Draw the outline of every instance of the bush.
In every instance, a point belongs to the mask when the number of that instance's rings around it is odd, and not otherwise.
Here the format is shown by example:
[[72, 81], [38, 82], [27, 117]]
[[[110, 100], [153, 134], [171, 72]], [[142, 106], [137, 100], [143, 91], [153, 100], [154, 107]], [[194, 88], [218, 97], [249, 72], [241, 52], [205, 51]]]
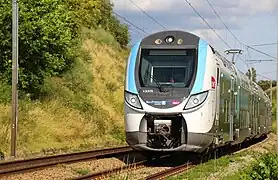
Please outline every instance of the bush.
[[261, 156], [258, 160], [252, 167], [250, 173], [249, 171], [250, 178], [256, 180], [277, 180], [278, 178], [278, 156], [277, 154], [269, 153]]
[[0, 80], [0, 103], [10, 103], [11, 101], [12, 93], [11, 95], [12, 89], [11, 85], [9, 85], [2, 80]]
[[[19, 79], [19, 87], [31, 93], [37, 92], [45, 77], [48, 76], [58, 75], [68, 69], [72, 63], [74, 58], [72, 48], [76, 43], [76, 41], [72, 27], [73, 22], [72, 18], [72, 12], [68, 11], [65, 5], [62, 1], [58, 0], [37, 1], [33, 0], [21, 0], [19, 3]], [[12, 28], [12, 23], [11, 2], [8, 0], [0, 0], [0, 51], [1, 67], [0, 72], [5, 78], [10, 85], [11, 81], [11, 73], [12, 41], [12, 36], [11, 32]]]
[[67, 3], [68, 9], [73, 12], [74, 12], [74, 18], [76, 23], [79, 28], [83, 28], [84, 27], [90, 29], [94, 29], [101, 28], [111, 33], [122, 48], [126, 47], [129, 41], [128, 27], [125, 25], [121, 24], [119, 20], [114, 16], [112, 14], [113, 9], [113, 5], [111, 4], [110, 0], [68, 0]]
[[[101, 27], [105, 30], [109, 31], [114, 37], [121, 47], [125, 47], [128, 43], [129, 39], [127, 26], [121, 24], [112, 14], [112, 5], [109, 0], [46, 0], [42, 1], [28, 0], [21, 0], [19, 3], [19, 88], [31, 94], [36, 98], [40, 94], [45, 78], [53, 76], [60, 76], [72, 68], [75, 64], [76, 56], [75, 56], [80, 39], [83, 27], [94, 29]], [[12, 12], [10, 0], [0, 0], [0, 75], [7, 84], [11, 84], [12, 48]]]

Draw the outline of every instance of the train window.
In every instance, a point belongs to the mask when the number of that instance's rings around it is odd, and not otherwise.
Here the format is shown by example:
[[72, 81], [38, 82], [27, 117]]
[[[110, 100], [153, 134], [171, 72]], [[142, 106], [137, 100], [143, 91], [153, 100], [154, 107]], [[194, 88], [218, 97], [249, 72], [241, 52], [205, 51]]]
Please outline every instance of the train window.
[[162, 86], [167, 87], [174, 87], [181, 88], [188, 87], [192, 81], [195, 67], [196, 53], [196, 49], [179, 50], [175, 49], [153, 49], [151, 50], [147, 49], [143, 49], [141, 55], [141, 59], [139, 68], [139, 73], [140, 83], [142, 87], [150, 87], [157, 86], [157, 82]]
[[166, 50], [150, 50], [149, 53], [149, 55], [154, 56], [163, 55], [167, 56], [171, 55], [169, 56], [174, 55], [180, 55], [185, 56], [187, 55], [187, 51], [185, 50], [170, 50], [172, 51]]
[[219, 82], [219, 68], [217, 68], [217, 86]]
[[[185, 66], [159, 66], [155, 67], [155, 65], [152, 70], [152, 74], [155, 79], [161, 83], [166, 83], [170, 81], [171, 82], [182, 83], [186, 81], [186, 71], [187, 67]], [[152, 79], [151, 80], [152, 82]]]

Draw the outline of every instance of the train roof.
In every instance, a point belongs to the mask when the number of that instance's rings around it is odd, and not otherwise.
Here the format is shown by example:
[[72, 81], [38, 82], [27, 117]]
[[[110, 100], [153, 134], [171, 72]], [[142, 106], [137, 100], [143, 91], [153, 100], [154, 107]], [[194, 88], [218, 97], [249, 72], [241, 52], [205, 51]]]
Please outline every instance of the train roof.
[[209, 43], [205, 40], [194, 34], [190, 32], [178, 30], [168, 30], [166, 31], [162, 31], [151, 34], [141, 39], [140, 44], [142, 46], [158, 45], [165, 46], [170, 45], [164, 40], [168, 37], [172, 37], [177, 40], [174, 44], [170, 44], [173, 48], [175, 45], [180, 46], [191, 46], [197, 48], [200, 40], [204, 41], [205, 42], [208, 44]]

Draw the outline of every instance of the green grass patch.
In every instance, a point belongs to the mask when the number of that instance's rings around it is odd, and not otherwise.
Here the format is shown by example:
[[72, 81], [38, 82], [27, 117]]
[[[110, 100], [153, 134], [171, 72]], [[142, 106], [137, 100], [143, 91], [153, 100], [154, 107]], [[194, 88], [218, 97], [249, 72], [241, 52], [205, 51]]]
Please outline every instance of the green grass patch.
[[[234, 174], [237, 173], [247, 165], [251, 159], [255, 159], [259, 154], [255, 152], [242, 152], [237, 154], [231, 155], [227, 155], [217, 159], [213, 159], [199, 165], [188, 171], [187, 172], [176, 176], [170, 177], [167, 179], [190, 179], [188, 180], [195, 179], [205, 180], [212, 179], [221, 179], [225, 180], [229, 178], [234, 178], [236, 175], [236, 180], [240, 174]], [[233, 174], [233, 176], [230, 175]]]
[[244, 180], [274, 180], [278, 179], [278, 156], [276, 153], [270, 152], [271, 153], [262, 154], [257, 157], [255, 161], [251, 163], [252, 164], [248, 166], [237, 172], [226, 177], [227, 180], [239, 179]]
[[79, 169], [75, 170], [78, 174], [83, 175], [85, 175], [89, 173], [90, 171], [87, 169]]

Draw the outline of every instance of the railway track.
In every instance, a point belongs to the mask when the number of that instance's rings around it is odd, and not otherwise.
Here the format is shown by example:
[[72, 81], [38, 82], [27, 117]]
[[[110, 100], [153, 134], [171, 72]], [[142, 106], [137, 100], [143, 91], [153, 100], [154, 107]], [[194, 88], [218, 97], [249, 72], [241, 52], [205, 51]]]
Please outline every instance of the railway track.
[[[8, 162], [0, 163], [0, 176], [9, 174], [35, 170], [62, 163], [69, 163], [78, 161], [82, 161], [90, 159], [99, 158], [111, 157], [125, 155], [125, 153], [129, 153], [134, 152], [130, 147], [124, 146], [125, 147], [107, 149], [90, 151], [77, 153], [66, 154], [44, 157], [32, 159], [12, 161]], [[99, 179], [107, 178], [111, 175], [116, 175], [119, 173], [134, 171], [145, 168], [160, 166], [161, 162], [159, 159], [164, 159], [168, 164], [167, 156], [171, 158], [168, 160], [173, 159], [168, 155], [164, 156], [161, 156], [150, 161], [143, 159], [139, 161], [135, 162], [129, 162], [127, 165], [111, 169], [98, 172], [77, 177], [73, 177], [72, 180]], [[183, 161], [183, 162], [161, 171], [157, 173], [152, 174], [144, 178], [148, 180], [157, 179], [161, 179], [178, 174], [181, 172], [186, 171], [203, 162], [207, 161], [214, 157], [207, 155], [203, 158], [198, 159], [194, 158], [190, 160]], [[236, 146], [229, 147], [226, 149], [222, 149], [221, 152], [217, 158], [231, 153], [234, 153], [241, 149], [242, 152], [245, 149], [250, 147], [250, 145], [259, 144], [257, 140], [250, 143], [243, 148]], [[156, 162], [156, 165], [152, 164], [152, 162]], [[268, 139], [267, 137], [264, 141]]]
[[173, 167], [157, 173], [151, 175], [146, 177], [146, 180], [157, 180], [162, 179], [166, 177], [174, 175], [184, 171], [186, 171], [192, 168], [201, 161], [197, 161], [195, 162], [191, 162], [184, 164], [183, 164], [179, 166]]
[[125, 170], [131, 170], [138, 169], [144, 167], [144, 165], [147, 161], [148, 160], [144, 160], [142, 161], [119, 167], [108, 170], [98, 172], [90, 174], [77, 177], [70, 179], [73, 180], [86, 180], [97, 179], [101, 179], [113, 174], [119, 173]]
[[121, 147], [111, 148], [95, 150], [80, 152], [63, 154], [50, 156], [41, 157], [28, 159], [18, 160], [3, 162], [0, 163], [0, 177], [12, 174], [25, 172], [32, 171], [63, 163], [71, 163], [81, 161], [83, 161], [96, 158], [102, 158], [111, 157], [124, 154], [133, 152], [133, 150], [128, 146], [123, 146]]
[[172, 156], [167, 155], [164, 155], [157, 158], [155, 158], [151, 160], [145, 159], [141, 161], [125, 165], [125, 166], [118, 167], [111, 169], [98, 172], [85, 175], [73, 178], [70, 180], [85, 180], [98, 179], [102, 179], [107, 177], [111, 175], [116, 175], [114, 174], [120, 173], [127, 170], [137, 170], [145, 167], [149, 164], [147, 163], [152, 163], [156, 162], [156, 163], [162, 159], [165, 160]]
[[[118, 167], [108, 170], [98, 172], [77, 177], [70, 179], [73, 180], [80, 180], [99, 179], [103, 179], [107, 178], [112, 175], [116, 175], [118, 173], [122, 173], [128, 170], [129, 171], [134, 171], [143, 168], [148, 168], [148, 164], [152, 164], [152, 162], [155, 162], [159, 164], [160, 160], [171, 160], [171, 156], [167, 155], [163, 155], [157, 159], [150, 160], [152, 161], [145, 160], [127, 165], [119, 167]], [[211, 154], [207, 154], [202, 158], [198, 159], [194, 158], [190, 160], [189, 159], [180, 164], [162, 171], [152, 174], [142, 179], [150, 180], [153, 180], [164, 179], [167, 177], [175, 175], [188, 170], [194, 167], [202, 162], [208, 161], [209, 159], [214, 158], [211, 151]], [[218, 158], [225, 155], [236, 152], [240, 149], [245, 150], [241, 148], [243, 147], [235, 146], [234, 146], [222, 149], [222, 153], [220, 154], [219, 154]], [[255, 140], [255, 141], [250, 142], [249, 146], [255, 143], [257, 144], [254, 145], [258, 145], [261, 143], [257, 143], [259, 140]], [[169, 159], [166, 157], [170, 157]], [[269, 138], [265, 139], [266, 140]]]
[[[197, 159], [184, 164], [161, 171], [157, 173], [153, 174], [150, 175], [143, 179], [150, 180], [155, 180], [164, 179], [167, 177], [175, 175], [188, 170], [201, 163], [202, 162], [210, 160], [212, 158], [211, 154], [209, 154], [205, 156], [204, 159]], [[250, 142], [247, 145], [246, 143], [242, 149], [240, 146], [233, 146], [230, 148], [224, 150], [217, 158], [227, 155], [227, 154], [241, 152], [247, 150], [247, 148], [254, 146], [260, 146], [261, 144], [269, 139], [269, 137], [260, 137], [262, 138], [255, 139]]]

